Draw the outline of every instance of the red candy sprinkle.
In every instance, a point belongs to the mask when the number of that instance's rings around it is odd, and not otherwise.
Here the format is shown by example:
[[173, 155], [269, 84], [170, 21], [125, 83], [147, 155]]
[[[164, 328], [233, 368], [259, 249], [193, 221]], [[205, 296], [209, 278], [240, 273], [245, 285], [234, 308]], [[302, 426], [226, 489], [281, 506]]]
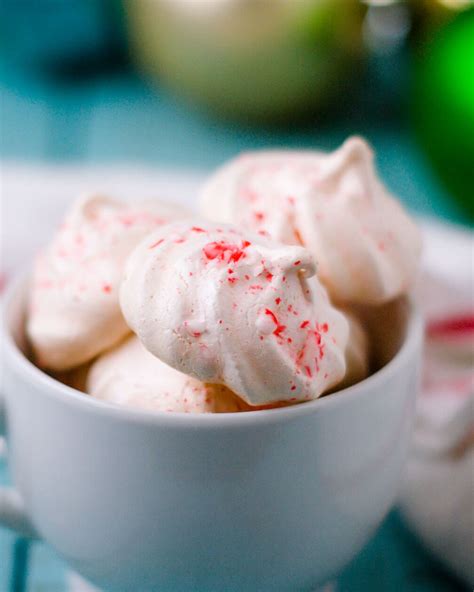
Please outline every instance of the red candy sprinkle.
[[269, 309], [265, 309], [265, 314], [271, 317], [272, 320], [276, 326], [275, 331], [274, 329], [273, 334], [279, 337], [282, 332], [286, 329], [286, 326], [280, 324], [275, 314]]
[[276, 315], [269, 309], [265, 309], [265, 314], [271, 317], [274, 323], [278, 325], [279, 324]]
[[204, 233], [205, 231], [205, 230], [199, 227], [194, 226], [190, 229], [194, 232], [200, 233]]
[[286, 328], [287, 327], [283, 325], [279, 325], [274, 331], [273, 334], [277, 336], [280, 336], [280, 333], [284, 331]]
[[148, 247], [150, 249], [152, 249], [158, 246], [163, 243], [164, 239], [160, 239]]
[[301, 262], [301, 260], [298, 260], [294, 262], [295, 267], [296, 266], [300, 264]]
[[135, 217], [131, 215], [121, 215], [123, 216], [119, 216], [119, 221], [125, 226], [132, 226], [135, 222]]
[[232, 262], [238, 262], [241, 258], [245, 257], [244, 249], [251, 244], [247, 241], [242, 241], [241, 247], [235, 244], [220, 241], [218, 242], [213, 242], [209, 243], [203, 247], [203, 252], [208, 260], [213, 260], [215, 259], [229, 263]]
[[109, 285], [111, 284], [105, 284], [102, 286], [102, 290], [103, 292], [108, 294], [111, 293], [112, 289], [113, 288]]
[[302, 329], [306, 328], [309, 324], [309, 320], [307, 320], [303, 321], [300, 325], [301, 330]]
[[445, 337], [453, 335], [458, 336], [463, 335], [467, 335], [474, 332], [474, 313], [473, 315], [457, 316], [431, 322], [427, 328], [427, 334], [431, 337]]

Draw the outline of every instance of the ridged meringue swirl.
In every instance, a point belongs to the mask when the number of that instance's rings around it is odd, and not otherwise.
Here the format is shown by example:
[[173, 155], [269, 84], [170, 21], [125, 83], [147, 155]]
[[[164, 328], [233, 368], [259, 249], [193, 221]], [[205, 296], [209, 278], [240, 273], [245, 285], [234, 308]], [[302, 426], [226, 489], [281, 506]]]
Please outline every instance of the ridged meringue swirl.
[[56, 371], [66, 370], [84, 363], [114, 344], [129, 332], [120, 310], [118, 292], [125, 260], [132, 249], [146, 234], [169, 221], [184, 217], [185, 213], [178, 207], [158, 202], [127, 204], [103, 196], [91, 195], [80, 198], [75, 202], [56, 235], [35, 263], [30, 291], [29, 313], [27, 323], [27, 331], [38, 365]]
[[357, 137], [351, 137], [337, 150], [331, 153], [294, 151], [269, 151], [244, 154], [225, 165], [212, 175], [201, 191], [201, 213], [211, 220], [232, 223], [250, 230], [268, 234], [271, 238], [289, 244], [305, 245], [318, 263], [318, 276], [327, 288], [334, 302], [349, 303], [380, 304], [407, 292], [413, 284], [418, 267], [421, 247], [419, 231], [412, 220], [377, 178], [372, 151], [365, 141]]
[[201, 222], [195, 223], [183, 222], [169, 225], [152, 233], [137, 246], [127, 260], [120, 295], [121, 306], [125, 319], [147, 349], [158, 358], [181, 372], [205, 382], [223, 384], [253, 406], [270, 404], [281, 401], [295, 402], [316, 398], [341, 380], [345, 373], [345, 350], [348, 337], [348, 322], [331, 304], [325, 290], [316, 279], [314, 260], [304, 247], [281, 245], [258, 235], [249, 234], [230, 226]]

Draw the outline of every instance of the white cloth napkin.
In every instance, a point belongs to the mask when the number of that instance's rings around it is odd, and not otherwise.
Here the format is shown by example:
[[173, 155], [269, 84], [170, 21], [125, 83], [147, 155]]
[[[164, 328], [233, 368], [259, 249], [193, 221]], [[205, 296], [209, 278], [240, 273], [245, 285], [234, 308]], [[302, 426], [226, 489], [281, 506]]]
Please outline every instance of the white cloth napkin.
[[423, 385], [418, 401], [413, 447], [407, 464], [401, 498], [401, 507], [408, 522], [430, 550], [459, 576], [474, 586], [474, 292], [474, 278], [473, 271], [474, 243], [471, 235], [440, 226], [430, 226], [427, 235], [422, 280], [419, 287], [419, 299], [424, 309], [426, 320], [426, 336]]

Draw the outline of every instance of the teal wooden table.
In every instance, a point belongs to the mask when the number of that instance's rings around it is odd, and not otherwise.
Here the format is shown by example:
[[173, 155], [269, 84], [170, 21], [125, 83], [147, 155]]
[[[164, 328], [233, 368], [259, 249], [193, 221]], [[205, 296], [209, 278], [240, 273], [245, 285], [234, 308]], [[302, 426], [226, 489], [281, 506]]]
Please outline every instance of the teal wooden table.
[[[462, 223], [462, 215], [451, 200], [438, 185], [402, 118], [372, 115], [363, 103], [343, 120], [310, 123], [305, 126], [274, 129], [258, 129], [216, 120], [177, 101], [162, 89], [153, 89], [127, 71], [105, 74], [84, 80], [53, 82], [30, 77], [0, 65], [1, 103], [0, 157], [5, 160], [41, 162], [62, 161], [100, 164], [117, 162], [154, 164], [159, 167], [210, 169], [243, 150], [277, 146], [333, 149], [351, 132], [365, 135], [375, 147], [380, 171], [387, 184], [413, 211]], [[382, 525], [372, 540], [340, 577], [338, 592], [454, 592], [466, 589], [451, 577], [421, 546], [405, 526], [395, 509]], [[42, 544], [28, 545], [7, 531], [0, 529], [0, 592], [66, 592], [66, 566], [53, 550]], [[0, 485], [8, 482], [7, 466], [0, 459]]]

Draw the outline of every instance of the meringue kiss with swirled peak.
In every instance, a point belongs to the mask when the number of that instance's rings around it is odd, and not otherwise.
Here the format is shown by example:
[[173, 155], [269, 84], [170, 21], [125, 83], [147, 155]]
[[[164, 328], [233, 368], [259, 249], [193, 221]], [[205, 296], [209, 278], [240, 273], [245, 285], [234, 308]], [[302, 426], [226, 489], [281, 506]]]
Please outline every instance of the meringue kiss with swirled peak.
[[118, 290], [126, 257], [139, 241], [148, 233], [172, 220], [185, 217], [185, 212], [179, 207], [156, 201], [128, 204], [104, 196], [90, 195], [78, 199], [73, 205], [53, 240], [39, 256], [35, 263], [31, 287], [27, 331], [36, 362], [42, 367], [57, 371], [68, 370], [86, 362], [124, 337], [129, 331], [120, 310]]
[[87, 378], [86, 391], [95, 398], [124, 406], [156, 412], [160, 411], [190, 413], [223, 413], [244, 411], [248, 409], [244, 402], [223, 385], [205, 384], [194, 378], [181, 373], [161, 361], [146, 350], [136, 336], [132, 335], [97, 358], [92, 365]]
[[265, 405], [283, 401], [294, 402], [316, 398], [343, 379], [345, 372], [345, 350], [348, 337], [348, 322], [331, 304], [326, 292], [315, 275], [315, 263], [304, 247], [283, 245], [256, 234], [247, 233], [230, 226], [201, 221], [197, 223], [185, 222], [171, 224], [148, 235], [133, 251], [127, 261], [120, 293], [120, 302], [125, 319], [149, 352], [177, 370], [204, 382], [223, 384], [253, 406]]
[[209, 178], [201, 193], [201, 211], [209, 219], [222, 222], [230, 222], [256, 232], [266, 233], [273, 239], [289, 244], [305, 245], [318, 263], [318, 277], [327, 288], [333, 300], [340, 303], [380, 304], [393, 299], [408, 291], [414, 282], [419, 264], [421, 246], [419, 230], [395, 198], [390, 195], [377, 176], [372, 150], [362, 138], [351, 137], [337, 150], [331, 153], [304, 151], [267, 151], [244, 154], [225, 165]]

